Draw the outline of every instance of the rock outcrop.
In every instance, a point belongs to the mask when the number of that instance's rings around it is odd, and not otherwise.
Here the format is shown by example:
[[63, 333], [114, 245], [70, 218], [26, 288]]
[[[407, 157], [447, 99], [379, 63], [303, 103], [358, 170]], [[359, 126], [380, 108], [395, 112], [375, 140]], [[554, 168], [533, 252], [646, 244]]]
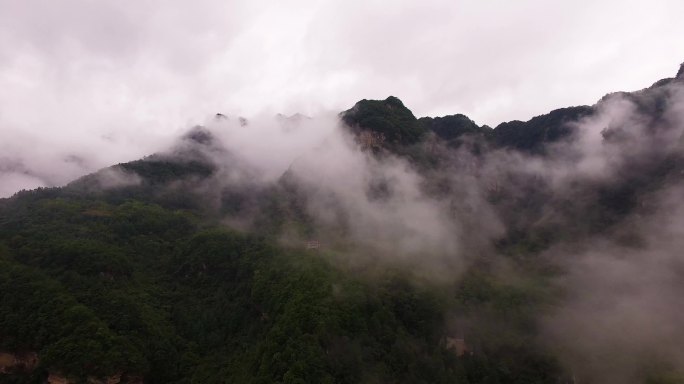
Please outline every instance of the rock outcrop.
[[16, 353], [0, 352], [0, 373], [14, 373], [27, 372], [32, 370], [38, 365], [38, 358], [37, 354], [33, 352], [14, 354]]
[[[91, 376], [87, 378], [87, 384], [143, 384], [143, 380], [141, 376], [131, 375], [126, 375], [122, 373], [118, 373], [107, 377], [99, 378]], [[57, 372], [51, 372], [48, 377], [47, 382], [49, 384], [73, 384], [77, 381], [72, 380]]]
[[48, 377], [47, 379], [47, 383], [50, 384], [71, 384], [74, 383], [64, 376], [58, 373], [53, 373], [51, 372]]

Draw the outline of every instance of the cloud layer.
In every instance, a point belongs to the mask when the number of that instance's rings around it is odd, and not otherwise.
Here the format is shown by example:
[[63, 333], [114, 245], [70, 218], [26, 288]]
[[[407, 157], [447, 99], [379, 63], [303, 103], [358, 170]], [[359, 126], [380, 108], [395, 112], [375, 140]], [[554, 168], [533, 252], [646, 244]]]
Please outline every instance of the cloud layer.
[[46, 0], [0, 1], [0, 153], [4, 163], [14, 164], [11, 170], [3, 163], [2, 197], [22, 188], [62, 184], [73, 178], [112, 163], [134, 159], [164, 147], [176, 134], [217, 111], [250, 116], [263, 112], [318, 114], [322, 110], [343, 110], [362, 98], [383, 98], [391, 94], [401, 97], [419, 116], [463, 112], [479, 122], [494, 125], [503, 120], [525, 119], [558, 106], [591, 103], [608, 90], [639, 88], [670, 73], [680, 58], [674, 49], [684, 29], [675, 16], [684, 13], [682, 2], [663, 0], [652, 2], [606, 0], [559, 5], [537, 0], [519, 2], [433, 1], [426, 2], [400, 1], [389, 6], [381, 1], [266, 2], [174, 1], [153, 0], [135, 4], [67, 0], [58, 4]]

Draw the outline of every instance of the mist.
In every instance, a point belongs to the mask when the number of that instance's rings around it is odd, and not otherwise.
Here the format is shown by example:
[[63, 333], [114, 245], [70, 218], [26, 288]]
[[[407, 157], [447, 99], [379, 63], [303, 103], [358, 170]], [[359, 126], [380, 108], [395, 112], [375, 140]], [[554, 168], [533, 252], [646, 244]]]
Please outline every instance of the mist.
[[[424, 189], [425, 179], [416, 168], [405, 159], [390, 153], [384, 153], [380, 156], [362, 148], [353, 134], [340, 120], [335, 112], [316, 117], [296, 116], [260, 116], [246, 120], [230, 116], [211, 119], [206, 126], [219, 142], [222, 149], [219, 155], [210, 155], [221, 168], [213, 185], [223, 188], [241, 188], [246, 185], [262, 190], [286, 181], [293, 183], [305, 201], [304, 212], [313, 222], [313, 232], [308, 234], [309, 239], [317, 239], [332, 248], [341, 241], [354, 246], [354, 253], [360, 252], [391, 264], [418, 267], [423, 273], [438, 274], [443, 278], [452, 279], [464, 270], [463, 250], [465, 243], [463, 223], [453, 216], [453, 199], [431, 197]], [[290, 233], [284, 242], [308, 240], [301, 233], [298, 240]], [[240, 228], [246, 220], [237, 220]], [[233, 217], [228, 222], [235, 224], [237, 219]], [[497, 223], [487, 222], [489, 228]], [[245, 216], [254, 215], [250, 210]]]
[[[392, 8], [378, 1], [272, 4], [202, 0], [191, 3], [151, 1], [133, 6], [69, 0], [58, 5], [48, 1], [0, 2], [0, 199], [24, 190], [68, 185], [91, 173], [89, 191], [101, 193], [150, 188], [154, 199], [167, 192], [186, 195], [219, 223], [236, 231], [272, 234], [280, 246], [300, 249], [313, 239], [334, 262], [404, 271], [416, 281], [455, 288], [473, 272], [484, 270], [504, 282], [532, 279], [520, 266], [534, 257], [555, 271], [544, 288], [560, 294], [533, 313], [537, 344], [551, 352], [578, 383], [640, 383], [662, 372], [681, 372], [684, 366], [683, 258], [684, 236], [684, 140], [684, 73], [641, 91], [604, 94], [613, 89], [639, 89], [671, 72], [684, 29], [682, 1], [597, 1], [562, 5], [535, 0], [482, 5], [473, 1], [400, 2]], [[520, 150], [487, 137], [467, 134], [450, 143], [428, 130], [422, 141], [403, 148], [368, 148], [362, 145], [357, 127], [347, 127], [338, 114], [363, 98], [382, 98], [396, 94], [421, 117], [462, 112], [482, 125], [532, 117], [564, 105], [592, 104], [588, 115], [561, 124], [572, 132], [558, 141], [544, 142], [541, 152]], [[207, 162], [213, 167], [210, 177], [193, 176], [153, 186], [125, 163], [150, 158]], [[273, 201], [284, 220], [275, 228], [263, 228]], [[212, 137], [204, 144], [191, 138], [194, 127]], [[481, 314], [460, 315], [472, 323], [488, 320]]]
[[[248, 166], [242, 177], [225, 179], [227, 184], [256, 183], [263, 186], [277, 183], [284, 175], [295, 180], [305, 195], [305, 210], [316, 228], [308, 237], [322, 240], [325, 247], [334, 248], [343, 240], [359, 252], [389, 265], [409, 267], [419, 276], [430, 276], [433, 281], [458, 281], [474, 261], [484, 258], [508, 275], [503, 279], [515, 279], [506, 259], [494, 244], [516, 231], [534, 232], [551, 228], [558, 233], [540, 257], [564, 271], [552, 283], [564, 296], [537, 317], [542, 330], [539, 343], [556, 353], [567, 370], [581, 382], [604, 383], [639, 383], [654, 372], [679, 369], [683, 363], [680, 345], [684, 340], [680, 328], [684, 314], [677, 304], [684, 288], [679, 278], [683, 265], [678, 254], [683, 236], [680, 201], [684, 187], [681, 180], [680, 157], [684, 124], [683, 84], [678, 81], [632, 94], [614, 93], [594, 104], [592, 115], [565, 123], [575, 132], [564, 140], [548, 145], [546, 155], [533, 155], [510, 149], [491, 148], [476, 154], [468, 144], [455, 149], [438, 144], [434, 150], [446, 159], [442, 166], [427, 173], [408, 159], [386, 151], [378, 153], [363, 148], [336, 114], [310, 117], [261, 116], [244, 122], [236, 117], [212, 119], [207, 125], [231, 156], [228, 168]], [[600, 212], [603, 190], [637, 187], [639, 198], [627, 213]], [[665, 165], [667, 178], [657, 177]], [[536, 199], [534, 207], [519, 204]], [[597, 217], [609, 218], [595, 223]]]
[[[573, 163], [553, 162], [546, 169], [559, 194], [567, 194], [578, 180], [595, 185], [621, 185], [641, 191], [633, 210], [612, 224], [589, 233], [580, 241], [562, 241], [544, 253], [544, 257], [561, 266], [565, 272], [556, 282], [568, 296], [543, 319], [543, 342], [556, 352], [579, 382], [602, 383], [639, 383], [663, 370], [679, 371], [684, 364], [681, 346], [684, 341], [681, 329], [684, 313], [678, 303], [684, 288], [681, 283], [682, 259], [680, 255], [682, 234], [681, 203], [683, 189], [681, 153], [684, 130], [684, 103], [682, 82], [633, 94], [616, 94], [607, 96], [597, 106], [597, 114], [576, 123], [580, 134], [574, 144], [554, 148], [561, 153], [573, 153]], [[583, 215], [574, 215], [571, 220], [592, 220], [589, 210]], [[586, 194], [575, 194], [571, 199], [587, 198]], [[670, 176], [658, 177], [664, 172]]]
[[[505, 244], [537, 242], [529, 253], [560, 271], [550, 279], [548, 289], [562, 293], [533, 314], [539, 333], [534, 342], [553, 353], [565, 370], [579, 383], [639, 383], [663, 372], [678, 372], [684, 364], [682, 323], [684, 314], [677, 302], [684, 292], [680, 277], [684, 267], [679, 251], [684, 245], [681, 199], [684, 194], [682, 149], [684, 129], [684, 86], [680, 77], [637, 92], [608, 94], [591, 107], [589, 115], [562, 123], [572, 132], [558, 141], [546, 143], [542, 152], [535, 153], [498, 145], [483, 136], [464, 135], [457, 144], [446, 143], [429, 131], [424, 140], [399, 151], [391, 147], [369, 148], [361, 143], [358, 128], [345, 125], [338, 112], [286, 116], [263, 113], [245, 117], [235, 114], [213, 115], [184, 135], [152, 136], [130, 132], [98, 138], [76, 151], [63, 151], [44, 142], [34, 144], [37, 155], [24, 159], [14, 147], [8, 145], [3, 173], [3, 191], [10, 195], [14, 188], [55, 185], [139, 152], [158, 153], [147, 159], [208, 162], [214, 168], [210, 176], [178, 179], [155, 189], [188, 194], [227, 227], [244, 232], [258, 232], [267, 199], [293, 200], [302, 214], [279, 226], [274, 236], [282, 246], [300, 248], [309, 240], [316, 240], [339, 263], [404, 270], [417, 280], [439, 285], [458, 284], [483, 263], [500, 281], [513, 282], [530, 277], [516, 265], [519, 255]], [[146, 187], [146, 179], [123, 165], [102, 169], [90, 178], [92, 191], [113, 191]], [[248, 202], [235, 211], [223, 211], [227, 196]], [[486, 314], [474, 313], [457, 319], [474, 324], [490, 321]], [[106, 151], [118, 141], [139, 143], [118, 151]], [[424, 152], [431, 156], [427, 166], [411, 154]], [[17, 135], [17, 148], [30, 146]], [[56, 136], [54, 143], [77, 139]], [[39, 169], [60, 169], [55, 174]]]
[[[180, 139], [140, 140], [139, 145], [118, 153], [104, 153], [112, 141], [129, 139], [106, 137], [89, 144], [80, 156], [63, 152], [55, 165], [57, 151], [25, 161], [8, 161], [3, 169], [5, 192], [19, 185], [38, 186], [52, 185], [118, 158], [155, 148], [159, 158], [177, 161], [206, 160], [216, 168], [211, 177], [177, 180], [163, 188], [189, 192], [211, 212], [217, 212], [223, 225], [245, 232], [258, 231], [265, 196], [287, 197], [300, 205], [308, 229], [302, 230], [301, 223], [284, 222], [276, 236], [282, 245], [300, 247], [308, 240], [317, 240], [338, 259], [407, 270], [412, 276], [438, 284], [457, 284], [476, 266], [485, 263], [502, 282], [525, 278], [505, 244], [524, 234], [522, 242], [533, 238], [542, 245], [529, 252], [562, 271], [551, 279], [549, 288], [563, 293], [533, 316], [540, 331], [537, 343], [555, 354], [564, 368], [582, 383], [639, 383], [659, 372], [680, 370], [684, 362], [680, 346], [684, 341], [680, 328], [684, 314], [677, 304], [684, 290], [679, 277], [684, 267], [678, 251], [684, 244], [681, 198], [684, 193], [682, 147], [684, 128], [684, 87], [678, 78], [635, 93], [613, 93], [599, 100], [585, 117], [563, 123], [572, 133], [561, 140], [545, 144], [542, 154], [498, 146], [482, 137], [464, 135], [457, 146], [441, 141], [432, 134], [403, 154], [389, 148], [371, 149], [363, 146], [354, 127], [346, 126], [337, 112], [287, 116], [263, 113], [245, 117], [236, 114], [214, 115]], [[96, 172], [96, 188], [107, 191], [144, 186], [145, 179], [121, 165]], [[226, 190], [248, 202], [240, 211], [222, 212]], [[436, 164], [427, 167], [409, 155], [411, 150], [429, 152]], [[59, 165], [60, 175], [32, 171]], [[478, 314], [467, 320], [476, 324]]]
[[[279, 5], [256, 2], [224, 2], [205, 0], [192, 3], [155, 1], [134, 5], [69, 0], [56, 5], [44, 0], [0, 3], [0, 186], [0, 196], [6, 197], [21, 189], [62, 185], [82, 175], [115, 163], [132, 160], [165, 149], [182, 131], [217, 112], [246, 116], [302, 113], [314, 116], [328, 110], [341, 111], [362, 98], [380, 98], [393, 93], [409, 103], [420, 116], [460, 112], [493, 126], [502, 121], [527, 118], [562, 105], [591, 103], [609, 89], [641, 87], [669, 72], [671, 63], [680, 58], [670, 47], [677, 46], [683, 27], [675, 15], [683, 13], [681, 2], [663, 0], [647, 4], [635, 1], [617, 6], [614, 1], [590, 2], [582, 6], [551, 4], [536, 0], [514, 5], [499, 0], [495, 6], [444, 1], [430, 3], [403, 1], [390, 13], [382, 2], [330, 2], [313, 7], [301, 1]], [[632, 25], [641, 26], [637, 35]]]

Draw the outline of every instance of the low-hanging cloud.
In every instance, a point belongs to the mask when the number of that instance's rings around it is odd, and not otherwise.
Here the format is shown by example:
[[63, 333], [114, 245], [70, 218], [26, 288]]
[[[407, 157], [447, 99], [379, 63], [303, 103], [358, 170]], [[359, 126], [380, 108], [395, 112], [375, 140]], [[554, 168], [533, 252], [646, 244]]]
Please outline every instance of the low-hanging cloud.
[[[246, 123], [238, 118], [224, 117], [215, 119], [207, 125], [233, 160], [223, 164], [227, 170], [217, 173], [227, 185], [250, 183], [273, 185], [284, 177], [295, 182], [305, 198], [305, 213], [313, 220], [314, 232], [310, 235], [324, 242], [338, 242], [342, 239], [387, 261], [417, 263], [426, 270], [443, 271], [445, 276], [454, 277], [463, 270], [465, 263], [463, 253], [466, 242], [463, 224], [455, 214], [453, 199], [430, 196], [424, 189], [425, 178], [407, 160], [388, 153], [379, 156], [363, 149], [356, 141], [350, 130], [345, 128], [335, 113], [316, 117], [294, 116], [258, 117]], [[249, 168], [248, 177], [238, 178], [225, 177], [227, 171], [235, 173], [236, 163], [238, 168]], [[491, 228], [497, 225], [489, 220], [481, 223]], [[214, 157], [220, 165], [222, 159]]]
[[677, 370], [684, 366], [684, 354], [681, 347], [684, 337], [681, 328], [684, 316], [680, 303], [684, 288], [681, 277], [684, 266], [680, 251], [684, 237], [681, 205], [682, 185], [653, 196], [660, 200], [658, 210], [647, 217], [636, 217], [625, 223], [620, 228], [630, 240], [628, 244], [616, 240], [600, 237], [590, 241], [572, 252], [556, 249], [551, 251], [568, 273], [559, 282], [569, 295], [559, 309], [543, 322], [546, 342], [561, 358], [567, 368], [577, 373], [583, 381], [602, 383], [639, 383], [659, 370]]
[[[2, 171], [3, 197], [20, 188], [61, 185], [81, 175], [114, 163], [135, 159], [166, 147], [182, 130], [212, 113], [223, 112], [253, 116], [265, 108], [270, 112], [318, 114], [320, 110], [343, 110], [360, 99], [399, 95], [421, 115], [461, 112], [489, 125], [515, 118], [523, 119], [561, 105], [592, 102], [609, 89], [638, 87], [667, 73], [678, 53], [671, 49], [684, 28], [675, 15], [683, 13], [681, 2], [670, 0], [621, 3], [610, 0], [563, 6], [538, 0], [511, 3], [498, 0], [494, 5], [471, 1], [399, 2], [390, 7], [379, 1], [330, 1], [314, 5], [300, 0], [288, 3], [197, 1], [149, 1], [131, 4], [69, 0], [57, 4], [46, 0], [0, 1], [0, 158], [24, 164], [23, 176]], [[66, 160], [75, 157], [82, 159], [79, 166]]]
[[[558, 282], [567, 295], [563, 302], [542, 321], [546, 343], [581, 382], [612, 383], [640, 383], [653, 375], [670, 370], [681, 370], [684, 362], [681, 346], [684, 341], [684, 334], [681, 330], [684, 314], [679, 303], [684, 290], [681, 280], [684, 262], [681, 256], [683, 229], [681, 200], [684, 189], [681, 155], [684, 126], [684, 88], [680, 81], [669, 85], [629, 95], [618, 94], [609, 96], [598, 105], [597, 114], [577, 123], [581, 135], [572, 151], [582, 151], [581, 158], [571, 166], [573, 174], [562, 168], [561, 173], [564, 180], [583, 180], [600, 185], [624, 185], [630, 188], [641, 188], [633, 211], [607, 230], [588, 235], [582, 242], [563, 242], [544, 254], [566, 272]], [[579, 216], [578, 220], [592, 220], [587, 216]]]
[[[557, 283], [568, 296], [541, 319], [546, 344], [577, 377], [600, 383], [637, 382], [654, 366], [682, 368], [683, 315], [677, 304], [681, 294], [682, 192], [678, 156], [682, 148], [684, 102], [681, 81], [633, 95], [613, 94], [599, 102], [590, 116], [568, 124], [574, 127], [574, 137], [547, 147], [548, 156], [533, 156], [506, 149], [491, 149], [478, 154], [464, 146], [459, 151], [436, 145], [449, 161], [445, 167], [427, 175], [406, 160], [388, 153], [378, 157], [361, 150], [334, 114], [320, 111], [345, 109], [359, 99], [398, 94], [420, 114], [461, 112], [491, 125], [506, 119], [527, 117], [561, 105], [591, 102], [609, 89], [638, 87], [670, 71], [681, 30], [681, 1], [633, 2], [604, 1], [560, 6], [540, 1], [488, 4], [439, 1], [430, 4], [403, 2], [389, 7], [383, 2], [325, 2], [315, 5], [301, 3], [265, 6], [262, 2], [231, 4], [208, 0], [191, 3], [154, 1], [131, 5], [70, 1], [26, 1], [0, 4], [0, 198], [24, 188], [60, 185], [97, 169], [164, 150], [199, 117], [224, 112], [229, 116], [206, 124], [226, 148], [209, 154], [221, 168], [216, 178], [195, 188], [220, 205], [216, 192], [227, 185], [273, 186], [287, 173], [298, 180], [307, 198], [304, 208], [315, 224], [315, 236], [324, 241], [338, 235], [385, 260], [407, 261], [428, 271], [456, 277], [467, 268], [470, 258], [497, 253], [493, 243], [513, 231], [552, 227], [566, 237], [543, 254], [566, 272]], [[601, 192], [616, 186], [640, 188], [633, 211], [616, 213], [598, 229], [585, 226], [602, 206]], [[117, 169], [100, 173], [100, 188], [135, 186], [141, 179]], [[310, 113], [314, 116], [273, 117], [272, 110]], [[650, 181], [670, 163], [665, 180]]]

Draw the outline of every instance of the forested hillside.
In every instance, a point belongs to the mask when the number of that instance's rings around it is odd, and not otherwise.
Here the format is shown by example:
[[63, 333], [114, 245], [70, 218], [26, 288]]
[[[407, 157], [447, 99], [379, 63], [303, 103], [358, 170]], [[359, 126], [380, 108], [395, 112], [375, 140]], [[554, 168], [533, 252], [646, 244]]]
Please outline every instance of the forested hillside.
[[[341, 115], [331, 134], [271, 180], [230, 139], [231, 130], [248, 129], [256, 123], [222, 117], [206, 127], [195, 127], [165, 152], [107, 168], [61, 187], [22, 191], [0, 202], [0, 383], [90, 382], [123, 383], [683, 383], [681, 315], [676, 308], [682, 290], [679, 209], [684, 171], [684, 79], [681, 70], [677, 78], [663, 80], [640, 92], [610, 94], [593, 106], [563, 108], [529, 120], [504, 123], [495, 128], [481, 126], [463, 115], [417, 118], [397, 97], [361, 101]], [[300, 117], [281, 121], [282, 138], [298, 134], [297, 126], [324, 124]], [[633, 343], [622, 344], [619, 324], [634, 334]], [[643, 304], [647, 315], [631, 316]], [[643, 282], [642, 270], [653, 275]]]

